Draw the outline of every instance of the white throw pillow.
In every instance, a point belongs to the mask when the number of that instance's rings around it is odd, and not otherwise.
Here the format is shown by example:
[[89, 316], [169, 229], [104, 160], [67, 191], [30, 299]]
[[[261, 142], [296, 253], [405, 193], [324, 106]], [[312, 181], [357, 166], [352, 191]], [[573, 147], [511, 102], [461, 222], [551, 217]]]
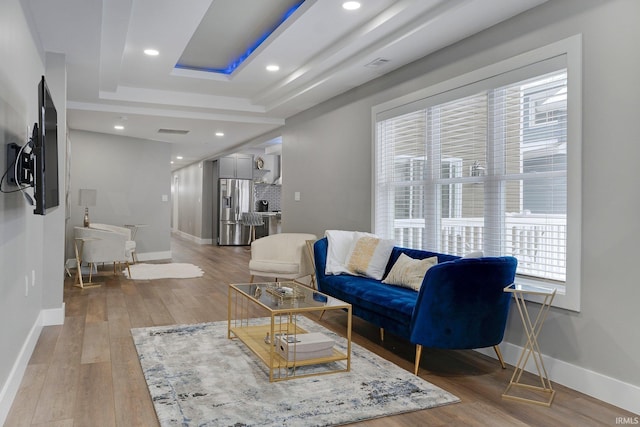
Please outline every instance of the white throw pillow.
[[483, 251], [473, 251], [468, 253], [467, 253], [462, 257], [465, 258], [479, 258], [483, 257]]
[[425, 275], [428, 269], [437, 264], [438, 260], [436, 256], [423, 259], [413, 259], [403, 253], [398, 258], [387, 276], [382, 283], [409, 288], [419, 292]]
[[347, 267], [351, 273], [379, 280], [383, 277], [387, 264], [395, 243], [392, 239], [381, 239], [374, 236], [366, 235], [362, 233], [357, 233], [358, 237], [349, 253]]
[[325, 274], [330, 275], [335, 275], [345, 273], [350, 273], [345, 264], [350, 250], [353, 244], [356, 233], [355, 231], [333, 230], [326, 230], [325, 235], [328, 241], [327, 257], [325, 269]]

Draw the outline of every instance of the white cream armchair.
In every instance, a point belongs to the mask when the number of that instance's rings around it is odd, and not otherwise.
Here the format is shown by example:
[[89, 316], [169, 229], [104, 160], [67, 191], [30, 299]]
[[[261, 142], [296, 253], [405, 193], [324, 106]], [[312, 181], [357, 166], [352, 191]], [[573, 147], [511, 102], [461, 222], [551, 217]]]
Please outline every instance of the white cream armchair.
[[135, 263], [135, 259], [136, 243], [132, 238], [132, 230], [127, 227], [122, 227], [108, 224], [90, 223], [90, 228], [94, 229], [114, 232], [122, 235], [127, 239], [125, 244], [127, 260]]
[[[111, 231], [92, 228], [79, 227], [75, 227], [74, 232], [75, 239], [82, 242], [81, 249], [78, 254], [78, 266], [80, 269], [80, 263], [84, 262], [88, 263], [90, 272], [89, 283], [91, 283], [91, 277], [95, 264], [100, 263], [114, 263], [114, 273], [117, 267], [115, 266], [124, 263], [129, 270], [128, 253], [126, 236], [122, 234]], [[78, 274], [81, 274], [79, 270]], [[129, 277], [131, 276], [129, 271]]]
[[306, 241], [318, 239], [315, 235], [303, 233], [281, 233], [268, 236], [255, 240], [251, 243], [251, 258], [249, 263], [250, 277], [250, 282], [254, 281], [254, 276], [293, 280], [307, 276], [311, 276], [314, 284], [313, 276], [314, 272], [313, 265], [307, 250]]

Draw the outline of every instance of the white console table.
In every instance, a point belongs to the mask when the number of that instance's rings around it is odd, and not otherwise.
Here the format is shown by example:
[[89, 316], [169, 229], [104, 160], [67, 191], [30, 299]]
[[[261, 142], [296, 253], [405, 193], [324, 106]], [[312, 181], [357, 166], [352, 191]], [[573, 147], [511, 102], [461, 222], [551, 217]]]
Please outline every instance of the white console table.
[[[503, 398], [546, 406], [550, 406], [555, 394], [547, 373], [537, 339], [556, 293], [556, 289], [515, 283], [504, 288], [504, 292], [512, 293], [514, 297], [521, 318], [527, 341], [518, 361], [510, 381], [505, 391], [502, 395]], [[531, 356], [534, 361], [540, 382], [539, 386], [522, 383], [522, 375]], [[525, 298], [530, 295], [542, 296], [542, 304], [533, 322], [525, 302]], [[520, 396], [515, 393], [517, 388], [524, 390]]]

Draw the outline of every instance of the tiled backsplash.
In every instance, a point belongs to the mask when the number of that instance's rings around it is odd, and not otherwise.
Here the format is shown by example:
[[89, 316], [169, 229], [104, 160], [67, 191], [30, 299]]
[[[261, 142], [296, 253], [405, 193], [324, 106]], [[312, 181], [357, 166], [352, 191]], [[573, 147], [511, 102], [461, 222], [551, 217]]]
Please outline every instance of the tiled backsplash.
[[254, 186], [254, 193], [255, 205], [254, 207], [257, 211], [258, 207], [258, 200], [267, 200], [269, 203], [269, 211], [277, 211], [281, 210], [280, 206], [281, 198], [281, 186], [279, 185], [266, 184], [256, 183]]

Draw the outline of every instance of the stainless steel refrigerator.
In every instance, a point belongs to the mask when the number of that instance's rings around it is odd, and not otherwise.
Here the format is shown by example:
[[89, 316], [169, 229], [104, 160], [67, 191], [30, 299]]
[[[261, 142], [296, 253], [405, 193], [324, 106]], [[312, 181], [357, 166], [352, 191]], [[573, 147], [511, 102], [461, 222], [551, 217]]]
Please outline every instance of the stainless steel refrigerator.
[[218, 245], [247, 245], [249, 238], [249, 227], [241, 225], [241, 217], [243, 212], [249, 212], [253, 211], [253, 184], [252, 180], [246, 179], [239, 179], [226, 178], [218, 180], [218, 219]]

